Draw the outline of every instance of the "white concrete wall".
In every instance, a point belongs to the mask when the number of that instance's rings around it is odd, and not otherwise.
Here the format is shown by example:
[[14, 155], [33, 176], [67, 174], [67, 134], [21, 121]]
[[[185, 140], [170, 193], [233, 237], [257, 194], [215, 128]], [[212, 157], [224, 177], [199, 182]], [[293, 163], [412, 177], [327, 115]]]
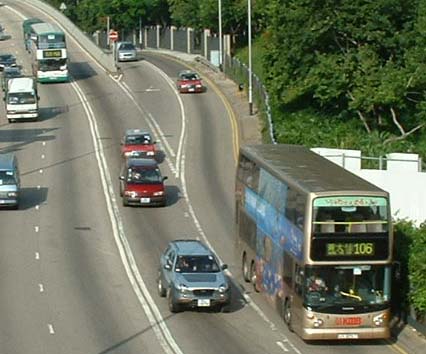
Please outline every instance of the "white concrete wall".
[[331, 161], [347, 169], [353, 173], [389, 192], [392, 212], [393, 216], [397, 219], [407, 219], [411, 220], [417, 224], [426, 221], [426, 172], [419, 172], [419, 156], [416, 154], [408, 154], [396, 153], [387, 155], [387, 169], [383, 170], [375, 169], [361, 169], [361, 152], [356, 150], [352, 150], [321, 148], [313, 148], [311, 150], [325, 157]]

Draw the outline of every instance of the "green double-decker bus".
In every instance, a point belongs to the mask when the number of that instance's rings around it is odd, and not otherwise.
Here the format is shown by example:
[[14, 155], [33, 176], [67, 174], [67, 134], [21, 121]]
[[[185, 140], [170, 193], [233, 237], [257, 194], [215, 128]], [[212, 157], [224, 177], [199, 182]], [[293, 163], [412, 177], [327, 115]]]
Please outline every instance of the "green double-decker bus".
[[68, 60], [66, 46], [65, 34], [58, 26], [48, 23], [36, 23], [31, 25], [30, 33], [31, 37], [32, 71], [38, 82], [44, 83], [53, 82], [69, 82]]

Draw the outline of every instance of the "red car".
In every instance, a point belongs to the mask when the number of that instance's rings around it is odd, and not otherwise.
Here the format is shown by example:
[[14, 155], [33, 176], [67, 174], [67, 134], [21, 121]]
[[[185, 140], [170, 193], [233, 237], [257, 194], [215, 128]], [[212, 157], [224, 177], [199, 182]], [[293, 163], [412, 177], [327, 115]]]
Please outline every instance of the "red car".
[[150, 133], [139, 129], [128, 129], [121, 141], [121, 152], [122, 156], [127, 158], [131, 157], [138, 158], [155, 158], [156, 152], [155, 141], [153, 141]]
[[166, 196], [164, 182], [167, 178], [167, 176], [162, 176], [159, 168], [155, 160], [151, 159], [129, 158], [124, 162], [121, 173], [119, 178], [120, 182], [120, 195], [122, 198], [123, 206], [136, 205], [140, 206], [151, 205], [166, 206]]
[[204, 92], [205, 89], [201, 79], [197, 73], [189, 70], [183, 70], [185, 71], [180, 71], [178, 74], [177, 84], [177, 88], [180, 93], [199, 93]]

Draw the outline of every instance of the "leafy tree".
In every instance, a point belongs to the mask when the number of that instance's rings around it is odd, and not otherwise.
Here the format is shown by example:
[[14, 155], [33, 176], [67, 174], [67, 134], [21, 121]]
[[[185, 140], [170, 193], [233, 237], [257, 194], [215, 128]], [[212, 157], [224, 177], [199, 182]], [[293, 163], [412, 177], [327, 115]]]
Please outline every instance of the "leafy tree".
[[303, 109], [310, 106], [313, 110], [338, 117], [343, 121], [350, 119], [357, 118], [367, 133], [371, 134], [375, 130], [391, 133], [383, 142], [388, 143], [405, 138], [421, 129], [426, 121], [424, 114], [426, 81], [424, 75], [417, 75], [419, 63], [423, 68], [424, 59], [420, 55], [419, 48], [423, 48], [413, 38], [424, 37], [424, 11], [418, 0], [378, 0], [374, 1], [358, 0], [271, 0], [266, 10], [270, 20], [268, 31], [267, 51], [263, 62], [268, 71], [267, 77], [269, 90], [278, 109]]

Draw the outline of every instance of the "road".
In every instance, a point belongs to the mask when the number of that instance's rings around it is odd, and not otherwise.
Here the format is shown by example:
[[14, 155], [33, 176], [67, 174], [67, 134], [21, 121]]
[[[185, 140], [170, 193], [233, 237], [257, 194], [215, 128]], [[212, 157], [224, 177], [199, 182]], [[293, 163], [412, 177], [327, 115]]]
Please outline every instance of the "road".
[[[307, 344], [288, 330], [263, 297], [247, 288], [246, 298], [242, 296], [242, 282], [233, 253], [233, 192], [235, 165], [233, 122], [221, 96], [211, 85], [203, 95], [178, 95], [173, 87], [177, 72], [184, 68], [182, 63], [159, 56], [145, 54], [139, 62], [121, 64], [122, 77], [110, 77], [69, 36], [68, 42], [72, 83], [39, 86], [41, 118], [38, 122], [8, 124], [3, 113], [0, 122], [0, 152], [16, 152], [19, 160], [23, 186], [23, 203], [19, 211], [2, 210], [0, 214], [1, 231], [0, 278], [1, 353], [186, 353], [319, 353], [416, 353], [408, 345], [413, 342], [402, 337], [394, 344], [386, 342]], [[156, 279], [159, 255], [169, 241], [177, 238], [199, 238], [211, 245], [233, 274], [233, 302], [227, 312], [190, 311], [171, 315], [165, 301], [156, 294]], [[168, 205], [164, 208], [122, 208], [118, 192], [118, 176], [122, 161], [119, 152], [120, 138], [126, 128], [151, 129], [162, 152], [161, 169], [167, 180]], [[9, 1], [10, 7], [0, 8], [0, 21], [12, 36], [10, 40], [0, 43], [0, 52], [13, 51], [29, 74], [30, 58], [24, 51], [21, 29], [22, 18], [34, 16], [49, 20], [46, 15]]]

